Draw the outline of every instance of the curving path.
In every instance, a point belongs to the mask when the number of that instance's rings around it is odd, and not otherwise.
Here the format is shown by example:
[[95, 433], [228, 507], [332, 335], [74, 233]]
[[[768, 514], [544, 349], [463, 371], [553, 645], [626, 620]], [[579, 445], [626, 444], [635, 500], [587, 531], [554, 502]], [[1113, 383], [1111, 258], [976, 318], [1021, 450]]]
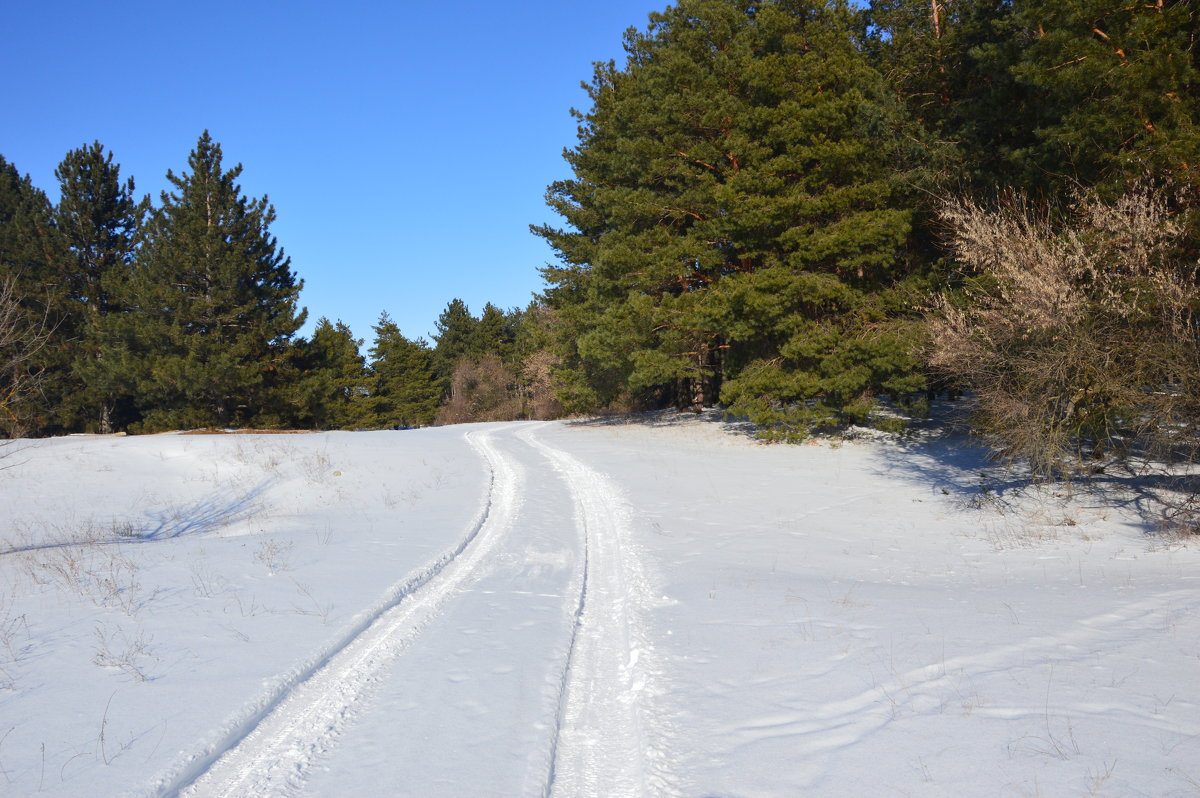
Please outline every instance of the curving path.
[[655, 752], [651, 705], [655, 678], [641, 621], [651, 592], [631, 539], [630, 510], [616, 484], [572, 456], [538, 439], [539, 423], [473, 430], [467, 440], [488, 465], [492, 480], [480, 515], [455, 549], [391, 590], [362, 621], [230, 727], [219, 744], [192, 756], [158, 785], [157, 794], [198, 796], [335, 795], [362, 781], [364, 762], [380, 794], [447, 795], [635, 796], [671, 793]]

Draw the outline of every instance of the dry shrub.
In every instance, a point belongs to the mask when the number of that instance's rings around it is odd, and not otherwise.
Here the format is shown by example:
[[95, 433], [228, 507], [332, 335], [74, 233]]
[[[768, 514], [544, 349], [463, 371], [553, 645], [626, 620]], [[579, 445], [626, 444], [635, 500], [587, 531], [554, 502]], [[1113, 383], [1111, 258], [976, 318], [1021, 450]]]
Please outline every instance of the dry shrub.
[[1087, 461], [1126, 453], [1131, 445], [1155, 447], [1161, 453], [1189, 454], [1200, 401], [1200, 349], [1196, 337], [1197, 264], [1182, 257], [1183, 223], [1165, 192], [1142, 185], [1108, 204], [1091, 194], [1081, 196], [1062, 220], [1034, 207], [1022, 196], [1010, 193], [992, 208], [964, 199], [950, 200], [941, 211], [951, 247], [966, 276], [964, 292], [942, 297], [931, 320], [929, 360], [935, 370], [976, 394], [975, 428], [1003, 459], [1028, 461], [1038, 475], [1065, 477], [1096, 467]]
[[31, 321], [22, 307], [16, 293], [13, 279], [0, 280], [0, 437], [17, 438], [27, 434], [31, 430], [32, 414], [28, 401], [38, 391], [42, 372], [33, 365], [33, 359], [46, 343], [49, 333], [44, 321]]
[[435, 424], [447, 424], [486, 421], [502, 421], [522, 418], [522, 403], [516, 384], [515, 376], [506, 368], [498, 357], [486, 356], [478, 359], [464, 358], [457, 363], [451, 379], [450, 395], [439, 410]]
[[564, 410], [555, 395], [555, 384], [553, 376], [553, 368], [561, 362], [559, 357], [545, 350], [538, 350], [530, 355], [523, 366], [522, 373], [524, 384], [526, 411], [528, 417], [537, 420], [546, 420], [560, 417]]

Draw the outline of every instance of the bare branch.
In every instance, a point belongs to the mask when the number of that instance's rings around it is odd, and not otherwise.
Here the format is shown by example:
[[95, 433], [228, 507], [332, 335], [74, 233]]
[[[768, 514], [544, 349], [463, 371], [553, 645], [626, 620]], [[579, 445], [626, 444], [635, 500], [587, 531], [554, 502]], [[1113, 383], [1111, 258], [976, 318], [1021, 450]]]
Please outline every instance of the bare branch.
[[31, 411], [28, 401], [38, 392], [43, 371], [34, 364], [35, 357], [45, 346], [50, 333], [45, 317], [32, 319], [21, 305], [12, 277], [0, 281], [0, 437], [16, 438], [28, 433]]

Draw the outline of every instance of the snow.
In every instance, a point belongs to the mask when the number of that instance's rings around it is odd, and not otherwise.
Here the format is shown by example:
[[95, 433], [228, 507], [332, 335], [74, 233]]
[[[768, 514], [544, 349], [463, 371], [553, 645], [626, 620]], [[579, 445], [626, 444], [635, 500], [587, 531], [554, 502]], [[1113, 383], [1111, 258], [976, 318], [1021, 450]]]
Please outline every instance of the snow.
[[0, 795], [709, 795], [1194, 795], [1200, 788], [1200, 545], [1151, 535], [1130, 503], [1023, 486], [955, 435], [767, 446], [708, 416], [657, 415], [608, 421], [470, 425], [398, 432], [61, 438], [8, 445], [0, 458]]

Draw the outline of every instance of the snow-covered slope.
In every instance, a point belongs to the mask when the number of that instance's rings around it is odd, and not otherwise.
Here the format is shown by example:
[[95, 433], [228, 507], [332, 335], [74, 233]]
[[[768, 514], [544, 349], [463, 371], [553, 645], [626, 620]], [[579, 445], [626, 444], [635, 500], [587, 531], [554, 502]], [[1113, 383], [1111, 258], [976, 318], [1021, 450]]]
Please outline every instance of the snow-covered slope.
[[800, 795], [1194, 795], [1200, 788], [1200, 548], [1150, 537], [1129, 508], [1111, 509], [1090, 496], [1005, 491], [1004, 477], [957, 440], [763, 446], [706, 418], [659, 415], [628, 422], [491, 424], [400, 432], [61, 439], [30, 443], [1, 460], [0, 531], [0, 795]]

